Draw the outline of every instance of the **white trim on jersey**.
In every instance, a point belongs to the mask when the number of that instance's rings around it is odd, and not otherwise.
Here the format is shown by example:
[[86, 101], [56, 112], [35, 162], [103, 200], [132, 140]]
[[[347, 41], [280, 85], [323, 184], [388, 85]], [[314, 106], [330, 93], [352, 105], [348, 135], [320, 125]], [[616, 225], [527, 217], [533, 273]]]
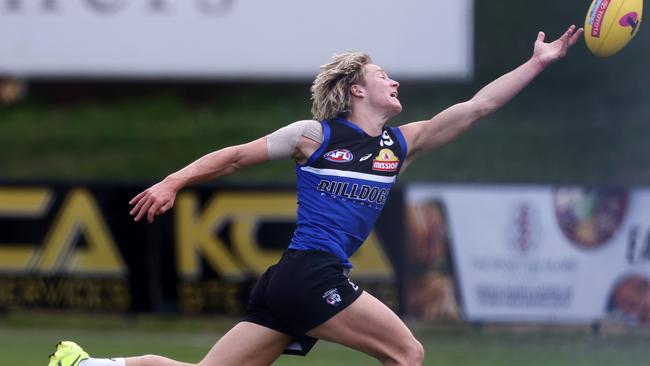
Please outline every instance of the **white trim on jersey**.
[[390, 176], [382, 176], [370, 174], [351, 171], [347, 171], [332, 169], [321, 169], [308, 166], [302, 166], [301, 170], [321, 175], [345, 177], [361, 179], [366, 180], [383, 183], [394, 183], [396, 179], [396, 175]]

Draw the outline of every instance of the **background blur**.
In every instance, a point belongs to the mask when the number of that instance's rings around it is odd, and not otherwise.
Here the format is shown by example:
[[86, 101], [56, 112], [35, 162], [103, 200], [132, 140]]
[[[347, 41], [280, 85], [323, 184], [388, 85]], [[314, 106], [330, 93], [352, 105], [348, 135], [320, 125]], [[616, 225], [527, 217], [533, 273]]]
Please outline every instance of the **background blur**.
[[[553, 41], [571, 24], [582, 26], [589, 2], [460, 1], [450, 5], [441, 1], [381, 2], [261, 2], [223, 1], [0, 0], [0, 285], [0, 353], [10, 364], [43, 365], [55, 342], [66, 337], [80, 342], [93, 356], [115, 356], [156, 353], [196, 362], [241, 313], [257, 276], [279, 256], [294, 228], [295, 208], [293, 162], [275, 162], [241, 171], [220, 181], [191, 188], [180, 194], [175, 209], [152, 224], [134, 224], [128, 216], [128, 200], [147, 186], [209, 151], [255, 139], [291, 122], [310, 117], [309, 86], [319, 67], [335, 52], [363, 48], [399, 82], [404, 111], [391, 122], [395, 125], [431, 117], [450, 105], [469, 99], [485, 84], [529, 59], [539, 29]], [[647, 145], [650, 115], [649, 39], [643, 30], [621, 53], [605, 59], [594, 57], [581, 39], [565, 59], [551, 66], [512, 102], [449, 145], [413, 163], [401, 178], [373, 234], [354, 258], [353, 279], [388, 304], [405, 319], [428, 350], [426, 364], [475, 365], [646, 365], [650, 315], [650, 151]], [[373, 359], [322, 341], [307, 358], [283, 357], [277, 364], [373, 364]]]

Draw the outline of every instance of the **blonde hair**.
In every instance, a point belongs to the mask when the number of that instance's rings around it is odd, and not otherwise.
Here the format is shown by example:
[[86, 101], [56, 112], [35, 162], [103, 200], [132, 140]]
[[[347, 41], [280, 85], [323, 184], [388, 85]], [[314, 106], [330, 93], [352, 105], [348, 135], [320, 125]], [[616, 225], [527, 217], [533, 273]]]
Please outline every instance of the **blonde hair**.
[[331, 62], [320, 67], [322, 71], [318, 74], [311, 87], [312, 99], [313, 102], [311, 111], [315, 120], [330, 119], [337, 117], [346, 117], [351, 111], [351, 101], [350, 86], [354, 84], [365, 84], [364, 71], [363, 65], [372, 63], [372, 59], [366, 53], [358, 52], [347, 52], [340, 54], [335, 54]]

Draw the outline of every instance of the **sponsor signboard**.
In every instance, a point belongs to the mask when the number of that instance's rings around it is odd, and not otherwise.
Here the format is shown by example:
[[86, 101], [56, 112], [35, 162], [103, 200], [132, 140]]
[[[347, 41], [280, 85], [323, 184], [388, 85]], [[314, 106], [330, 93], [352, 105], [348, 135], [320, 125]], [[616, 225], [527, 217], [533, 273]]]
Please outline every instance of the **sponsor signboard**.
[[452, 261], [450, 255], [450, 240], [449, 223], [445, 205], [440, 197], [428, 198], [406, 201], [405, 209], [406, 241], [404, 247], [405, 254], [403, 298], [404, 313], [410, 317], [429, 321], [433, 320], [454, 321], [460, 320], [460, 312], [454, 282]]
[[452, 249], [453, 264], [465, 318], [471, 321], [513, 321], [589, 323], [612, 317], [636, 324], [650, 322], [650, 190], [597, 187], [489, 186], [452, 186], [417, 185], [409, 187], [406, 200], [410, 205], [434, 201], [444, 206], [448, 228], [448, 239]]
[[469, 79], [473, 69], [473, 0], [425, 0], [402, 2], [387, 0], [333, 0], [323, 1], [281, 0], [277, 1], [205, 0], [0, 0], [0, 73], [26, 77], [155, 78], [248, 79], [284, 79], [311, 80], [319, 72], [319, 66], [328, 62], [333, 54], [353, 50], [367, 52], [394, 77], [402, 79], [420, 78]]
[[[128, 201], [145, 187], [140, 185], [94, 184], [32, 184], [0, 183], [0, 308], [53, 308], [117, 312], [136, 311], [165, 311], [176, 310], [187, 313], [216, 313], [243, 314], [251, 290], [260, 274], [277, 261], [288, 244], [295, 227], [296, 211], [296, 192], [290, 187], [253, 186], [248, 188], [226, 189], [220, 187], [198, 186], [179, 193], [173, 210], [157, 218], [153, 224], [135, 223], [129, 215]], [[383, 249], [401, 235], [399, 219], [400, 193], [397, 189], [393, 194], [397, 201], [387, 204], [381, 223], [351, 260], [354, 266], [351, 275], [355, 282], [374, 293], [393, 307], [397, 307], [397, 293], [390, 250]]]

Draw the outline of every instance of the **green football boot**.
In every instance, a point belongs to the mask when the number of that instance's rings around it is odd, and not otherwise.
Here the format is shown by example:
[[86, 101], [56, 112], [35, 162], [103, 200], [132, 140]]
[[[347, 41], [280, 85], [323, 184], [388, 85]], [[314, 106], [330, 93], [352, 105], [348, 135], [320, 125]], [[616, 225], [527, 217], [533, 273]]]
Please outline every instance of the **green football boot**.
[[79, 346], [75, 343], [70, 341], [61, 341], [56, 346], [56, 351], [50, 355], [49, 360], [48, 366], [78, 366], [81, 361], [89, 358], [89, 355]]

